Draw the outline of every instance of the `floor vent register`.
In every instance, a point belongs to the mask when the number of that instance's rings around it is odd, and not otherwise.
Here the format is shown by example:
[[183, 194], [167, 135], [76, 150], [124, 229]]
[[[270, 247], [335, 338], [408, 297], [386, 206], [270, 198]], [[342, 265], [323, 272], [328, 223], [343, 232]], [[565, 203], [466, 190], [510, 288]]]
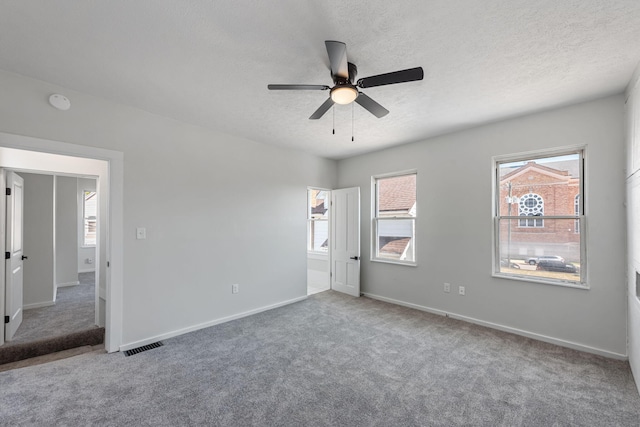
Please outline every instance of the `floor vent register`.
[[161, 341], [146, 345], [132, 349], [124, 351], [124, 355], [126, 356], [130, 356], [149, 350], [163, 346], [163, 343]]

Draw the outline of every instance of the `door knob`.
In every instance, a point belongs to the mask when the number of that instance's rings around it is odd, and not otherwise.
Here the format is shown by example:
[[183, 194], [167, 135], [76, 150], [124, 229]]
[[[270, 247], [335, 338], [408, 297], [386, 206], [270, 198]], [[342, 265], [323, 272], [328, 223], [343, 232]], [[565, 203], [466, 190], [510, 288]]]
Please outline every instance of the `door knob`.
[[353, 256], [349, 258], [353, 260], [357, 260], [360, 258], [357, 256]]
[[28, 256], [21, 255], [23, 256], [21, 257], [23, 261], [24, 260], [28, 259]]

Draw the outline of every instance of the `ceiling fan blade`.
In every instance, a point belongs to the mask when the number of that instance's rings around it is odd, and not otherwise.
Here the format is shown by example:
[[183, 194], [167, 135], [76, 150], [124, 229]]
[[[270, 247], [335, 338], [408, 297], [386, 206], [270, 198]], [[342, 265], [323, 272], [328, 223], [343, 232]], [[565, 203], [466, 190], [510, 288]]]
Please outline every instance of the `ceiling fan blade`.
[[317, 85], [295, 84], [269, 84], [268, 87], [269, 90], [326, 90], [331, 88], [325, 85]]
[[361, 88], [366, 88], [379, 86], [400, 83], [422, 80], [424, 76], [424, 73], [422, 67], [413, 68], [389, 73], [387, 73], [368, 77], [357, 80], [357, 86]]
[[346, 52], [346, 47], [345, 43], [336, 41], [325, 41], [325, 43], [330, 63], [331, 72], [332, 76], [338, 76], [342, 78], [348, 79], [349, 77], [348, 64]]
[[329, 98], [308, 118], [311, 120], [315, 120], [319, 119], [334, 105], [334, 101], [330, 98]]
[[359, 91], [359, 94], [355, 101], [356, 102], [375, 116], [379, 118], [383, 117], [390, 112], [365, 94]]

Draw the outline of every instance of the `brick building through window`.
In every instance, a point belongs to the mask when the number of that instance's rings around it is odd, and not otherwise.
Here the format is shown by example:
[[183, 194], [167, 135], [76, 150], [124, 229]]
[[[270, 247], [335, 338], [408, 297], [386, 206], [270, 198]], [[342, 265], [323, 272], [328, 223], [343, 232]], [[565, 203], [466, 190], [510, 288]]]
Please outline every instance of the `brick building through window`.
[[579, 220], [553, 219], [542, 219], [537, 216], [572, 216], [577, 217], [579, 213], [580, 175], [579, 160], [577, 159], [543, 162], [530, 161], [517, 165], [502, 165], [499, 169], [500, 215], [526, 217], [521, 219], [500, 222], [500, 236], [509, 236], [509, 245], [501, 247], [501, 256], [513, 258], [530, 256], [557, 255], [564, 257], [568, 261], [580, 262], [580, 235]]

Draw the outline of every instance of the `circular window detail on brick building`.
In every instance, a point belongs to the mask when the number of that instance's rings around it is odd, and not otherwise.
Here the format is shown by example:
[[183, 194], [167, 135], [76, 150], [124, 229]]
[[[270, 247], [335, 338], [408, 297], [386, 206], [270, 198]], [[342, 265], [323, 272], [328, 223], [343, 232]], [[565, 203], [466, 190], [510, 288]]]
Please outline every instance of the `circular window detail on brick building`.
[[543, 199], [539, 194], [530, 193], [525, 195], [520, 198], [519, 207], [520, 215], [534, 216], [543, 215], [544, 211], [544, 203]]
[[[529, 193], [520, 197], [519, 206], [519, 216], [544, 216], [544, 200], [540, 195], [533, 193]], [[526, 220], [519, 220], [519, 227], [543, 227], [543, 219], [528, 219]]]

